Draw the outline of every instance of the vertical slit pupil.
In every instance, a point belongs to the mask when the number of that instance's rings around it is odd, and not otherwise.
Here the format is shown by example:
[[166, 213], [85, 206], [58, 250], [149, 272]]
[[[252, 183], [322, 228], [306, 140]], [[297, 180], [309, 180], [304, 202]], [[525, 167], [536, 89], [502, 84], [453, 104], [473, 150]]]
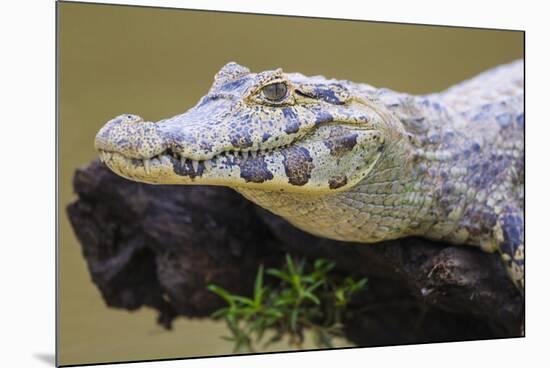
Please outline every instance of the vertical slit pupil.
[[287, 87], [285, 83], [274, 83], [264, 87], [263, 90], [264, 96], [268, 99], [274, 101], [280, 100], [286, 96], [287, 91]]

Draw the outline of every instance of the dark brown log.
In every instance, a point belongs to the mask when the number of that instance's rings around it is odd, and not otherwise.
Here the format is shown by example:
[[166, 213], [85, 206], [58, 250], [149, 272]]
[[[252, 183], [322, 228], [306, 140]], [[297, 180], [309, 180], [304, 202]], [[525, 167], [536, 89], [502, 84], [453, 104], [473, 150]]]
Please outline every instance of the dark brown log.
[[357, 319], [346, 323], [346, 334], [353, 342], [363, 346], [517, 336], [521, 334], [523, 315], [523, 298], [508, 279], [498, 257], [472, 248], [431, 242], [423, 239], [412, 238], [372, 245], [352, 244], [314, 237], [295, 228], [282, 219], [256, 206], [228, 188], [196, 186], [155, 186], [128, 181], [110, 172], [104, 165], [96, 161], [75, 172], [73, 187], [79, 198], [67, 207], [70, 221], [79, 240], [93, 280], [108, 306], [132, 310], [147, 305], [159, 310], [159, 323], [169, 328], [176, 316], [207, 317], [224, 303], [205, 288], [208, 284], [215, 283], [237, 293], [246, 295], [250, 293], [257, 268], [262, 263], [268, 266], [280, 264], [286, 252], [311, 259], [326, 258], [335, 261], [339, 272], [365, 275], [369, 277], [368, 289], [355, 299], [352, 307], [364, 310]]

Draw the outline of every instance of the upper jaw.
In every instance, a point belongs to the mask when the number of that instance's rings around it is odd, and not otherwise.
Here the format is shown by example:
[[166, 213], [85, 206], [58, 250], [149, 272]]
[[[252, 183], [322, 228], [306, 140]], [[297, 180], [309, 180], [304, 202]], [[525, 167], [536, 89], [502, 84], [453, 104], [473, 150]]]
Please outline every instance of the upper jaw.
[[102, 129], [97, 133], [95, 140], [95, 146], [102, 160], [108, 162], [113, 155], [117, 154], [131, 162], [143, 162], [146, 168], [155, 160], [168, 163], [169, 157], [182, 162], [190, 161], [193, 166], [204, 162], [206, 166], [223, 157], [231, 157], [245, 160], [249, 157], [254, 157], [267, 154], [272, 151], [286, 148], [301, 138], [298, 134], [280, 137], [274, 142], [263, 142], [259, 139], [251, 137], [252, 141], [248, 145], [239, 147], [232, 142], [231, 137], [221, 133], [213, 134], [212, 126], [201, 121], [199, 117], [205, 118], [204, 114], [199, 114], [192, 108], [189, 112], [156, 122], [145, 121], [139, 116], [126, 114], [117, 116], [106, 123]]

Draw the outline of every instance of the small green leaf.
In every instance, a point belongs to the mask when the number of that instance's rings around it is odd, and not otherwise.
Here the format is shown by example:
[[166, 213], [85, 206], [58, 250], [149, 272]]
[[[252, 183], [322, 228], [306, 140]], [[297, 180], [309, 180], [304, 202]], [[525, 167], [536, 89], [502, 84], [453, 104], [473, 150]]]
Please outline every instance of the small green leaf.
[[264, 272], [263, 263], [259, 268], [257, 274], [255, 282], [254, 291], [254, 302], [259, 305], [262, 301], [263, 291], [263, 276]]
[[286, 258], [287, 266], [288, 269], [290, 274], [296, 274], [296, 270], [294, 264], [294, 263], [290, 255], [288, 254], [286, 254]]
[[275, 306], [280, 307], [294, 304], [294, 303], [293, 299], [290, 299], [282, 298], [277, 300], [276, 300], [274, 304]]
[[312, 301], [314, 303], [318, 305], [321, 303], [319, 299], [314, 295], [313, 294], [308, 292], [304, 292], [303, 296], [308, 299]]
[[212, 292], [223, 298], [230, 306], [234, 306], [234, 302], [230, 293], [224, 289], [213, 284], [209, 285], [208, 285], [207, 289]]
[[337, 302], [341, 302], [345, 301], [345, 297], [344, 290], [342, 289], [337, 289], [334, 293], [334, 294], [336, 298]]
[[325, 280], [319, 280], [312, 285], [307, 288], [306, 291], [311, 292], [312, 292], [320, 286], [324, 284]]
[[268, 273], [270, 275], [277, 277], [289, 283], [291, 283], [290, 278], [287, 274], [279, 270], [275, 269], [269, 269], [265, 272]]
[[231, 299], [235, 302], [238, 302], [242, 304], [247, 306], [251, 306], [254, 305], [254, 301], [252, 299], [245, 297], [233, 295], [230, 295]]
[[264, 312], [268, 315], [276, 318], [280, 318], [283, 317], [284, 314], [280, 311], [274, 308], [269, 308], [271, 309], [268, 309]]
[[216, 319], [218, 319], [222, 317], [228, 313], [229, 309], [230, 308], [222, 308], [217, 310], [211, 314], [211, 318]]

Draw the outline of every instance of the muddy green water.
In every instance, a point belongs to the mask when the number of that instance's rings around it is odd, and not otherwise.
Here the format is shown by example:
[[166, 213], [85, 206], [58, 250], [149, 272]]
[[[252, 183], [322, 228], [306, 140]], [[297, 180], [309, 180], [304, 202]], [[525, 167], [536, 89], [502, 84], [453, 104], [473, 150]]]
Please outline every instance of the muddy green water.
[[[110, 118], [122, 113], [134, 113], [152, 121], [180, 113], [193, 106], [208, 89], [217, 70], [228, 61], [236, 61], [256, 71], [281, 67], [285, 70], [351, 80], [413, 93], [434, 92], [491, 67], [523, 56], [523, 34], [518, 32], [494, 31], [343, 21], [96, 5], [60, 3], [59, 8], [59, 89], [60, 195], [59, 301], [60, 363], [67, 364], [227, 354], [231, 353], [231, 345], [218, 338], [226, 332], [224, 325], [207, 320], [177, 319], [173, 331], [166, 331], [155, 325], [155, 313], [148, 309], [131, 312], [107, 308], [92, 283], [76, 239], [63, 209], [74, 198], [71, 181], [74, 169], [94, 159], [93, 139], [98, 129]], [[289, 350], [285, 344], [279, 344], [271, 350]]]

